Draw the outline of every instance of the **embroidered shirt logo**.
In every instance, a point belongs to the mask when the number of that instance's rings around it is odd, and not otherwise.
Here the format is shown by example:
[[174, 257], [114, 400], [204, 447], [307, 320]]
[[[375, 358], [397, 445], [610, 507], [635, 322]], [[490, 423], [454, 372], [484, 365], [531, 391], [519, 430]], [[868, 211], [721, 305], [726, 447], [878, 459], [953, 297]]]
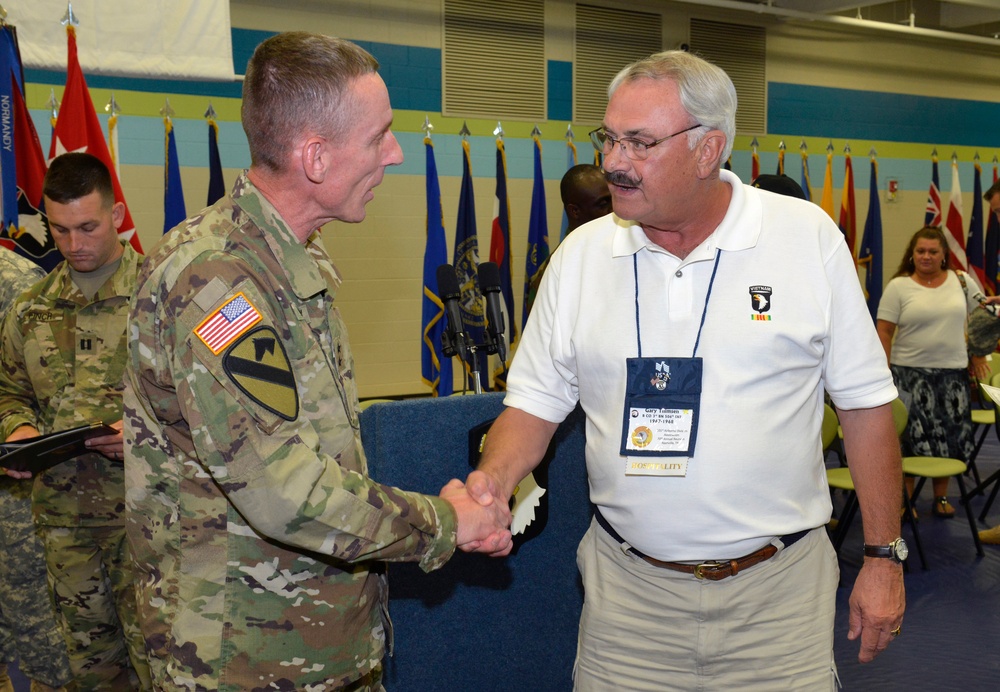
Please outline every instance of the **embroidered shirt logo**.
[[258, 311], [241, 292], [210, 314], [195, 328], [194, 332], [216, 356], [225, 348], [263, 318]]
[[[772, 295], [772, 289], [768, 286], [755, 285], [749, 287], [749, 292], [751, 300], [751, 307], [758, 315], [762, 315], [770, 310]], [[755, 316], [754, 319], [761, 319]]]

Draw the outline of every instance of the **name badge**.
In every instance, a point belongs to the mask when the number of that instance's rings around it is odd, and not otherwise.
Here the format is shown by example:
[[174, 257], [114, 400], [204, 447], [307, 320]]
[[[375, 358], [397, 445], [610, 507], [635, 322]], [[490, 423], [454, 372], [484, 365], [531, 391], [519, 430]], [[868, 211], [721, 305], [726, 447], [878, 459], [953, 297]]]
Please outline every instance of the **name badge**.
[[648, 358], [627, 358], [627, 378], [622, 438], [620, 452], [626, 459], [626, 475], [682, 476], [686, 474], [688, 459], [693, 455], [697, 437], [702, 383], [702, 358]]

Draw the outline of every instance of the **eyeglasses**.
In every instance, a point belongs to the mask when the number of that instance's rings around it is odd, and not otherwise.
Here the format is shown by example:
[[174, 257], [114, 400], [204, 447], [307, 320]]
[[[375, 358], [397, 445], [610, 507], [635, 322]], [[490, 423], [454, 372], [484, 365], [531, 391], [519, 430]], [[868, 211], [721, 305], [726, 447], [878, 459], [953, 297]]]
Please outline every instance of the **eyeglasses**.
[[652, 142], [646, 142], [632, 137], [614, 138], [602, 127], [594, 130], [589, 133], [593, 146], [605, 156], [609, 156], [615, 144], [619, 144], [622, 154], [627, 158], [633, 160], [645, 160], [648, 156], [648, 149], [679, 135], [685, 133], [702, 126], [701, 124], [696, 124], [687, 128]]

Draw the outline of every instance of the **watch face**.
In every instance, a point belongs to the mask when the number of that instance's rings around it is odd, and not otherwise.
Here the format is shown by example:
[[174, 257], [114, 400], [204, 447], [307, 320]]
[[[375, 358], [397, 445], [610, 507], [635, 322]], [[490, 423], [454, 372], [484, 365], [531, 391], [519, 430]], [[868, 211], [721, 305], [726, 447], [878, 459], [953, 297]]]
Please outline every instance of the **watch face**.
[[908, 556], [908, 547], [905, 541], [901, 538], [898, 538], [892, 545], [896, 558], [900, 561], [905, 561]]

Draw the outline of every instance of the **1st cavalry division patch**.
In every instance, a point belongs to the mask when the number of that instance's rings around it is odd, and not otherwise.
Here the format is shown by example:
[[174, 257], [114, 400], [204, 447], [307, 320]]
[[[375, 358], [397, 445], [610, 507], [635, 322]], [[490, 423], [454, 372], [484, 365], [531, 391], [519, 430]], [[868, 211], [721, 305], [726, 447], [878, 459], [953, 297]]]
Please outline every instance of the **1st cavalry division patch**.
[[298, 412], [298, 401], [296, 384], [286, 352], [273, 328], [265, 326], [254, 329], [242, 336], [226, 353], [222, 362], [224, 370], [234, 384], [260, 406], [288, 421], [296, 420]]

